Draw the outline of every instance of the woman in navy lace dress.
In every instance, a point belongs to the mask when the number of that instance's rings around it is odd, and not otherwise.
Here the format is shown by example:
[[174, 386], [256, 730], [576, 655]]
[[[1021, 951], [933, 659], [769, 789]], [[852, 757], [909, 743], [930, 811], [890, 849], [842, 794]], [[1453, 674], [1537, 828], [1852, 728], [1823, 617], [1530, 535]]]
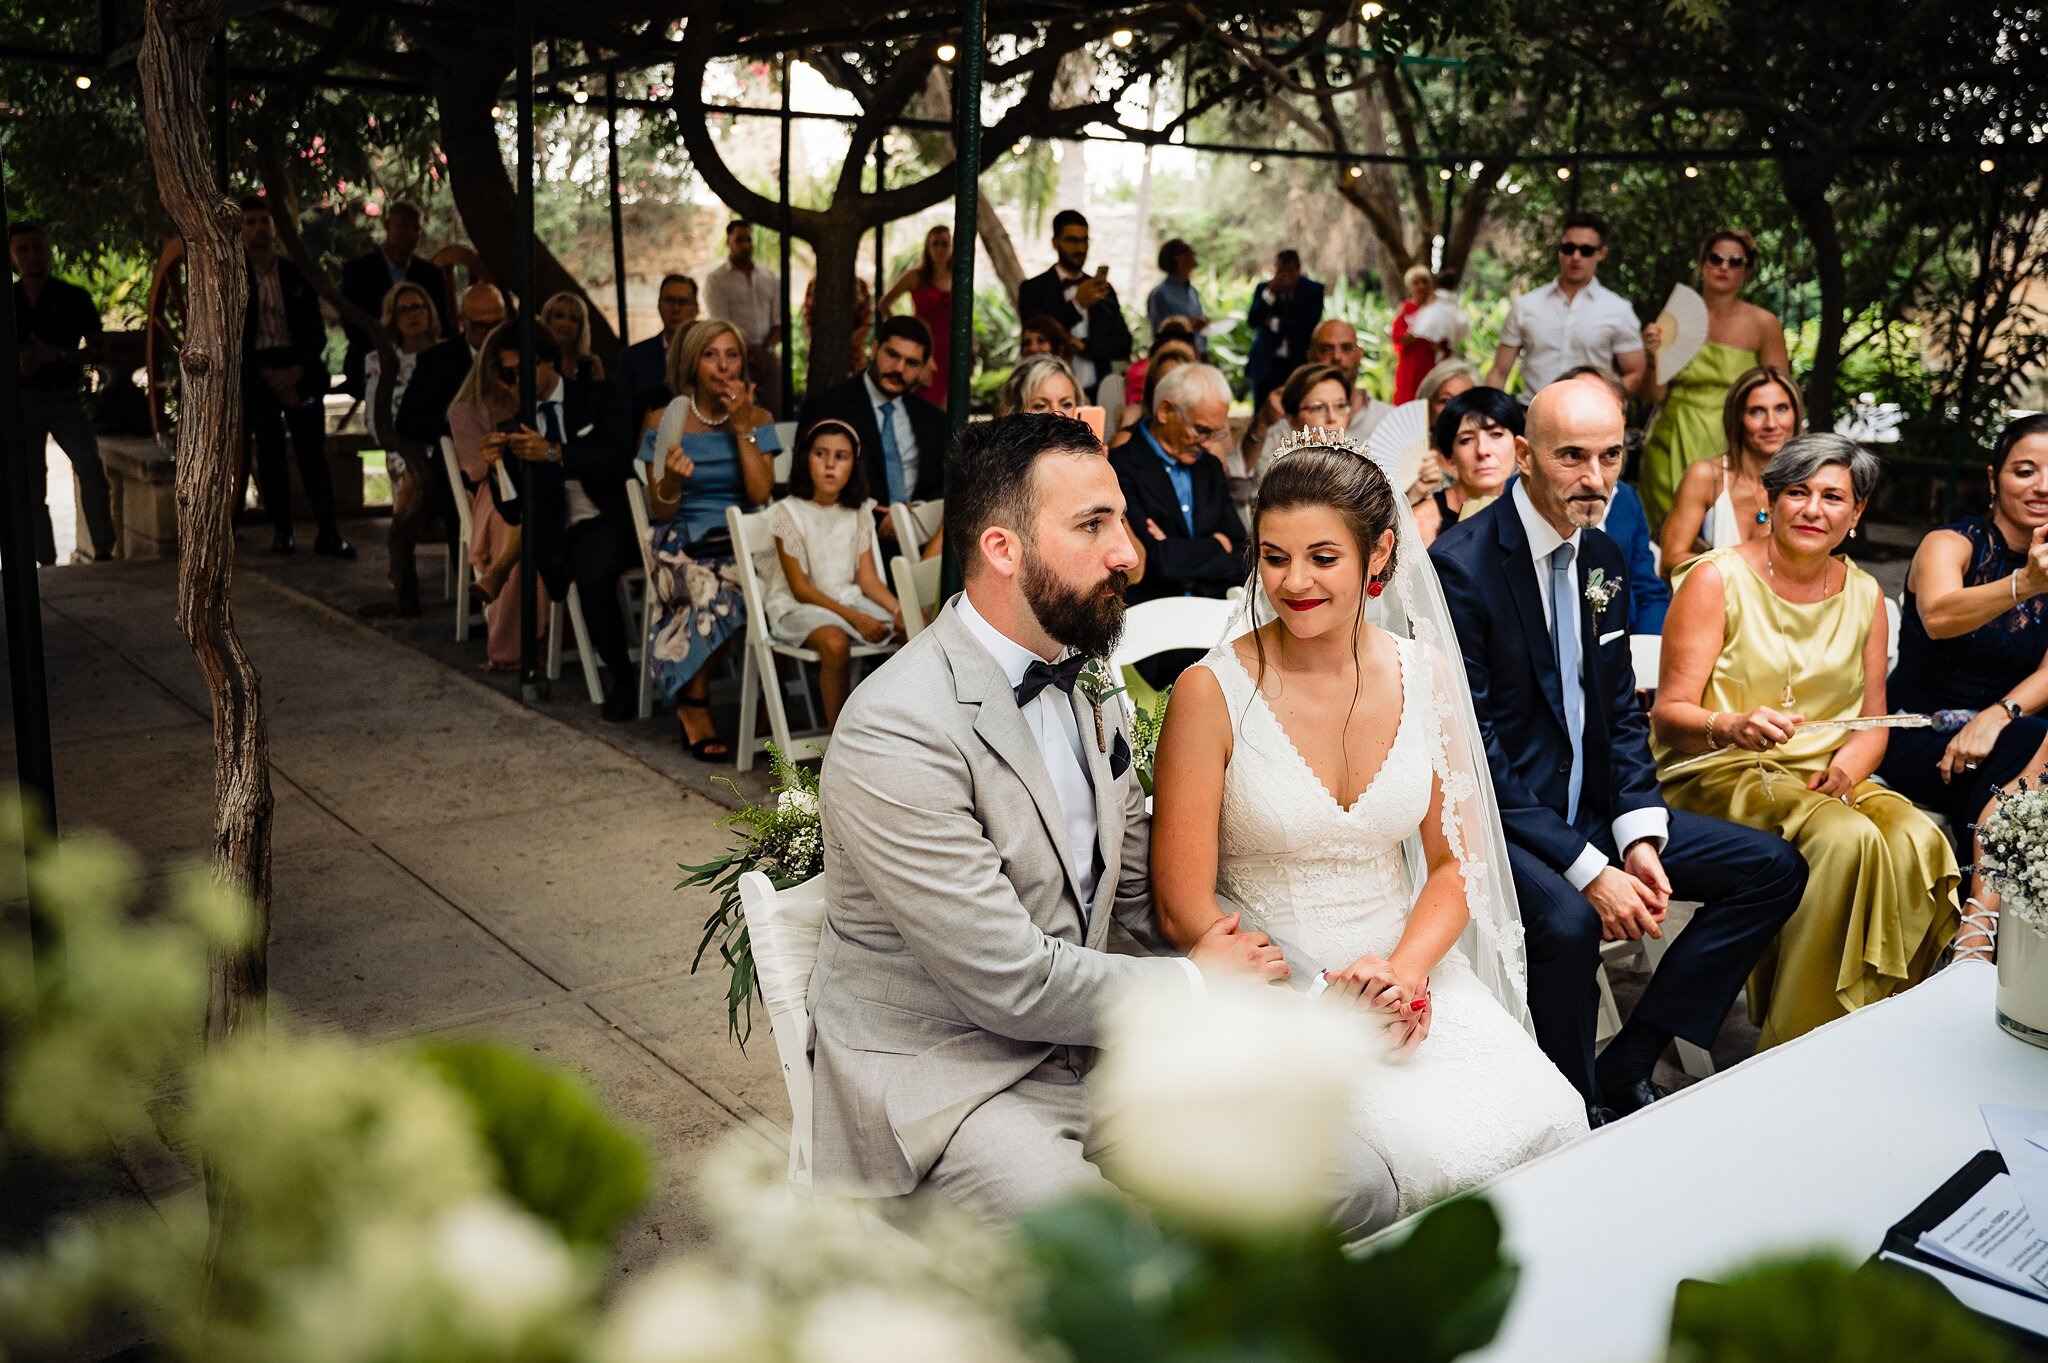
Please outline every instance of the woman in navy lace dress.
[[[1996, 789], [2009, 788], [2021, 777], [2039, 779], [2048, 765], [2048, 559], [2048, 416], [2034, 415], [2010, 423], [1996, 443], [1989, 470], [1993, 509], [1933, 531], [1921, 542], [1907, 579], [1897, 667], [1889, 681], [1889, 696], [1896, 710], [1943, 715], [1936, 728], [1894, 730], [1878, 775], [1893, 788], [1947, 817], [1964, 862], [1978, 859], [1968, 827], [1986, 817]], [[1997, 897], [1975, 874], [1955, 955], [1989, 958], [1996, 925]]]

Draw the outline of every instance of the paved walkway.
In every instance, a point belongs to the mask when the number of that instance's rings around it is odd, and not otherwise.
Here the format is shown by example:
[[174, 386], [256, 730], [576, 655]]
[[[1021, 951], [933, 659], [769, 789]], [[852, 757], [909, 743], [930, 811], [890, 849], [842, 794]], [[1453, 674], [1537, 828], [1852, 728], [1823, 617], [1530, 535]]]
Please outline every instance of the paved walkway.
[[[695, 1153], [734, 1130], [783, 1146], [790, 1116], [764, 1017], [748, 1054], [725, 1039], [723, 977], [688, 973], [709, 896], [674, 890], [677, 863], [703, 861], [728, 842], [720, 807], [631, 755], [379, 633], [246, 565], [234, 584], [236, 621], [261, 677], [270, 723], [275, 797], [273, 995], [297, 1017], [371, 1038], [472, 1031], [498, 1036], [583, 1073], [648, 1140], [661, 1165], [656, 1197], [622, 1243], [626, 1268], [703, 1236], [690, 1179]], [[135, 847], [155, 869], [209, 853], [213, 810], [210, 718], [202, 676], [175, 626], [173, 564], [73, 567], [41, 574], [61, 829], [105, 828]], [[0, 760], [13, 772], [12, 725], [0, 734]]]

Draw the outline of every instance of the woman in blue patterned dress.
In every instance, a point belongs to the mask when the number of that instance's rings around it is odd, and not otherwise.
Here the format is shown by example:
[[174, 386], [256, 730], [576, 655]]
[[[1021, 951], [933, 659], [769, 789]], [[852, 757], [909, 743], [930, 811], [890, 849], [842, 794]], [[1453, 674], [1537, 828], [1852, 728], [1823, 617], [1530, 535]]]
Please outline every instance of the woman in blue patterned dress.
[[770, 413], [755, 404], [743, 338], [731, 323], [715, 320], [698, 323], [679, 336], [669, 351], [668, 385], [674, 396], [641, 456], [655, 466], [649, 486], [655, 613], [647, 643], [656, 687], [676, 711], [683, 746], [701, 760], [717, 763], [731, 759], [732, 745], [717, 735], [709, 704], [709, 666], [746, 623], [742, 592], [725, 514], [729, 506], [752, 507], [767, 501], [773, 486], [772, 454], [778, 447]]
[[[1989, 469], [1992, 510], [1929, 532], [1915, 555], [1904, 595], [1898, 662], [1888, 684], [1892, 709], [1921, 713], [1951, 712], [1936, 729], [1894, 729], [1878, 774], [1893, 789], [1947, 817], [1965, 864], [1978, 860], [1969, 829], [1988, 815], [1995, 790], [2048, 771], [2048, 539], [2048, 416], [2032, 415], [2009, 423], [1995, 445]], [[1990, 958], [1999, 900], [1975, 873], [1954, 948], [1955, 956]]]

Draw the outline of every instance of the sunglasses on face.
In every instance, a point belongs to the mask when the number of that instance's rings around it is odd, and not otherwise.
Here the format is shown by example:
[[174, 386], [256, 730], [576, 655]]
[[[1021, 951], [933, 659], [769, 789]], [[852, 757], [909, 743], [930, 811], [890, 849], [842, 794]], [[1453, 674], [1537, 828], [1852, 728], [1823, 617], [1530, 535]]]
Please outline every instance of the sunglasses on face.
[[1603, 247], [1593, 244], [1563, 242], [1557, 247], [1559, 255], [1568, 257], [1574, 255], [1586, 258], [1593, 258]]
[[1740, 255], [1726, 256], [1710, 251], [1705, 255], [1705, 263], [1710, 266], [1740, 269], [1746, 267], [1749, 262], [1745, 256]]

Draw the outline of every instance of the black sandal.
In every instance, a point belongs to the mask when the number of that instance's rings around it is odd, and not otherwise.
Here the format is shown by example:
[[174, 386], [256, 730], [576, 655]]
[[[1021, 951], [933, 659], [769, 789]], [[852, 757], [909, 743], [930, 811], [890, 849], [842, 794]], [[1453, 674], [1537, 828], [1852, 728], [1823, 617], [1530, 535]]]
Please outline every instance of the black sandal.
[[[732, 760], [733, 750], [731, 743], [714, 734], [701, 739], [692, 740], [678, 715], [679, 738], [683, 748], [698, 760], [713, 765], [722, 765]], [[685, 699], [675, 702], [679, 710], [700, 710], [709, 715], [711, 708], [708, 700], [699, 701]]]

